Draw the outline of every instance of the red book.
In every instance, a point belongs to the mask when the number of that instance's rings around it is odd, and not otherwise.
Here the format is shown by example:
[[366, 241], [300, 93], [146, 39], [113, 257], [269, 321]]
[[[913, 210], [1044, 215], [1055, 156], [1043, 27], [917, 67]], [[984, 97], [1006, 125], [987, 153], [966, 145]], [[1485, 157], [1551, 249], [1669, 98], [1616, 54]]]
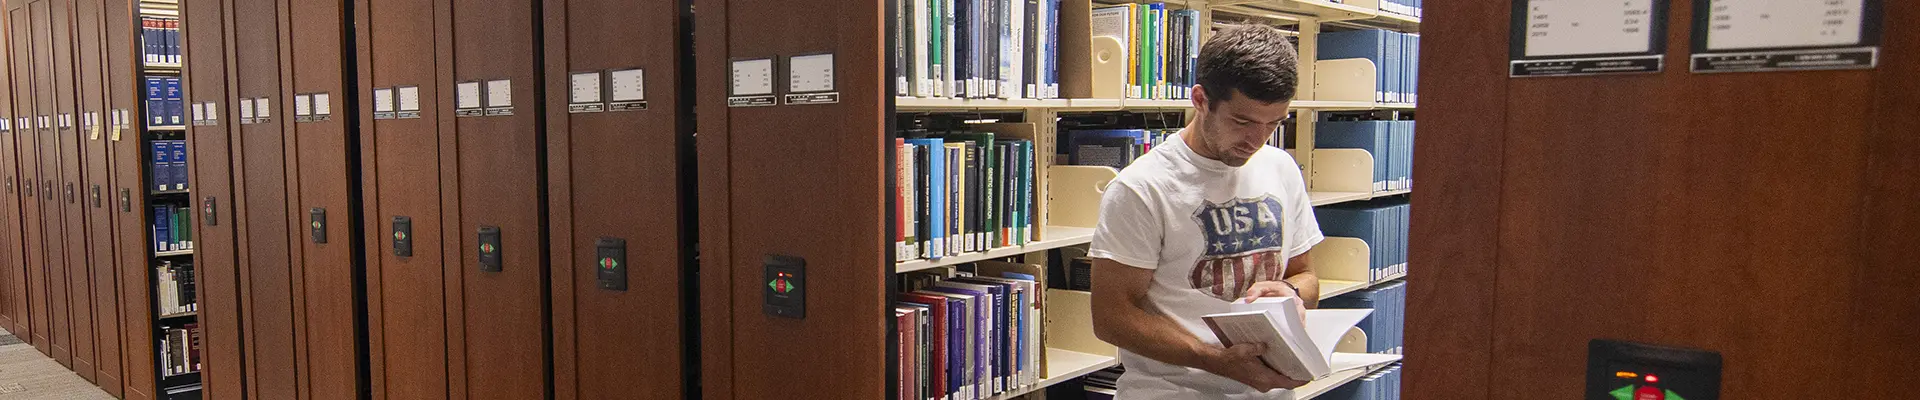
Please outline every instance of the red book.
[[902, 293], [897, 296], [900, 301], [929, 305], [929, 324], [931, 348], [928, 364], [930, 379], [930, 387], [934, 388], [931, 398], [944, 399], [948, 394], [947, 347], [949, 343], [948, 330], [947, 298], [939, 297], [916, 293]]

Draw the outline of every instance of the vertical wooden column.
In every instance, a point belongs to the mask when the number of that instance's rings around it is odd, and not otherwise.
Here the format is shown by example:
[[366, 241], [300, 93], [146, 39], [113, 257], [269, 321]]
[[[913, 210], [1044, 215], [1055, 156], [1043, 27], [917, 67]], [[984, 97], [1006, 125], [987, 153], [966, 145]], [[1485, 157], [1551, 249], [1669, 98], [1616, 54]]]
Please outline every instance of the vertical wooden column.
[[30, 132], [30, 127], [18, 126], [15, 116], [21, 114], [17, 106], [21, 99], [31, 95], [17, 90], [14, 68], [17, 56], [13, 49], [15, 20], [11, 16], [10, 8], [0, 5], [0, 33], [0, 44], [8, 51], [0, 52], [0, 77], [9, 82], [0, 88], [0, 119], [4, 119], [9, 129], [0, 132], [0, 179], [4, 179], [4, 197], [0, 197], [0, 205], [7, 213], [0, 217], [0, 243], [0, 259], [4, 264], [5, 283], [0, 290], [6, 301], [0, 307], [6, 317], [3, 327], [23, 339], [32, 337], [28, 311], [26, 265], [24, 243], [26, 239], [22, 220], [26, 193], [21, 192], [21, 158], [17, 145], [22, 132]]
[[[104, 0], [102, 9], [104, 21], [103, 47], [105, 66], [106, 113], [104, 119], [111, 178], [108, 190], [103, 194], [114, 229], [113, 245], [116, 258], [110, 263], [118, 291], [117, 311], [120, 319], [120, 364], [123, 371], [121, 389], [108, 391], [130, 400], [153, 399], [157, 389], [153, 337], [154, 324], [150, 298], [152, 291], [150, 258], [153, 248], [148, 238], [145, 173], [145, 152], [141, 144], [143, 120], [139, 113], [145, 93], [139, 83], [140, 60], [135, 57], [135, 46], [140, 43], [136, 27], [139, 20], [134, 11], [135, 0]], [[118, 124], [112, 116], [124, 112], [127, 125]], [[186, 205], [191, 209], [193, 201], [189, 198]]]
[[236, 168], [234, 162], [239, 144], [231, 136], [239, 115], [231, 78], [233, 71], [228, 12], [223, 0], [182, 0], [182, 26], [186, 98], [189, 103], [211, 103], [211, 121], [189, 128], [190, 168], [197, 226], [194, 261], [202, 334], [203, 368], [202, 372], [203, 394], [216, 399], [243, 399], [246, 392], [239, 263], [237, 257]]
[[[437, 51], [446, 3], [432, 0], [358, 0], [353, 4], [360, 73], [356, 97], [361, 107], [340, 111], [358, 113], [361, 154], [366, 264], [370, 383], [374, 399], [435, 399], [448, 397], [449, 346], [446, 271], [442, 264], [450, 250], [443, 249], [443, 165], [450, 161], [454, 137], [440, 133], [453, 119], [442, 105], [452, 99], [451, 89], [437, 75], [450, 67]], [[421, 94], [419, 117], [402, 119], [376, 118], [375, 101], [391, 102], [392, 88], [409, 86]], [[396, 217], [410, 220], [411, 252], [405, 256], [396, 252], [393, 227]]]
[[[446, 263], [449, 288], [454, 291], [449, 304], [449, 342], [461, 357], [449, 365], [452, 397], [533, 398], [543, 396], [550, 383], [544, 374], [548, 360], [548, 261], [546, 257], [544, 146], [542, 106], [544, 79], [539, 58], [538, 2], [511, 0], [453, 1], [446, 15], [450, 15], [450, 36], [442, 42], [441, 60], [452, 62], [441, 82], [480, 82], [490, 115], [453, 118], [451, 130], [457, 140], [453, 180], [451, 189], [458, 225], [448, 224], [449, 258]], [[479, 269], [477, 232], [484, 227], [498, 227], [502, 267], [498, 272]]]
[[71, 11], [66, 0], [48, 0], [40, 3], [45, 24], [38, 26], [46, 32], [36, 39], [36, 47], [45, 49], [46, 59], [38, 60], [46, 69], [41, 89], [45, 126], [42, 147], [43, 199], [46, 203], [49, 264], [48, 293], [52, 310], [53, 358], [70, 369], [90, 370], [92, 368], [76, 368], [75, 359], [82, 355], [91, 356], [91, 348], [82, 348], [76, 338], [91, 335], [91, 329], [78, 321], [85, 321], [86, 308], [76, 303], [84, 289], [84, 273], [76, 275], [75, 271], [84, 265], [84, 232], [81, 222], [82, 216], [76, 204], [71, 203], [66, 189], [80, 181], [78, 147], [72, 129], [62, 127], [63, 117], [70, 118], [75, 107], [72, 66]]
[[[684, 4], [677, 0], [620, 1], [602, 0], [555, 0], [545, 2], [546, 117], [552, 264], [554, 395], [561, 399], [634, 398], [680, 399], [689, 373], [681, 364], [686, 347], [683, 281], [689, 277], [691, 237], [685, 235], [689, 214], [682, 189], [690, 171], [691, 117], [682, 89], [683, 29]], [[602, 238], [623, 239], [627, 247], [628, 288], [620, 290], [601, 288], [597, 278], [597, 242]], [[583, 74], [584, 91], [599, 92], [576, 114], [569, 109], [574, 74]], [[632, 88], [634, 75], [643, 75], [645, 107], [635, 111], [624, 91], [614, 86]]]
[[87, 262], [82, 270], [91, 281], [85, 296], [89, 299], [94, 355], [92, 359], [94, 380], [103, 390], [116, 395], [122, 392], [119, 297], [117, 288], [114, 214], [109, 192], [113, 186], [109, 150], [109, 139], [104, 117], [108, 112], [106, 71], [109, 66], [103, 42], [106, 22], [102, 0], [75, 0], [75, 58], [79, 100], [74, 125], [83, 158], [83, 180], [74, 193], [84, 211], [87, 233]]
[[[886, 122], [891, 116], [886, 80], [885, 1], [781, 3], [697, 0], [701, 82], [698, 102], [702, 188], [701, 214], [724, 213], [724, 227], [702, 227], [701, 276], [726, 283], [703, 285], [704, 301], [719, 299], [727, 308], [706, 307], [702, 317], [725, 321], [703, 325], [704, 374], [715, 376], [703, 390], [737, 398], [883, 398], [887, 388], [885, 346], [887, 335], [888, 240], [884, 223], [885, 158], [890, 135]], [[735, 108], [725, 107], [729, 60], [774, 58], [776, 87], [784, 92], [788, 56], [833, 52], [839, 104]], [[806, 319], [769, 317], [762, 309], [762, 260], [770, 253], [805, 258], [809, 277]], [[793, 365], [831, 365], [835, 368], [793, 369]], [[706, 32], [725, 31], [710, 41]]]
[[40, 36], [37, 27], [44, 23], [44, 17], [34, 18], [35, 14], [43, 14], [44, 4], [24, 2], [8, 2], [9, 46], [15, 56], [12, 63], [14, 93], [22, 93], [15, 105], [16, 148], [21, 176], [19, 193], [23, 206], [20, 218], [23, 228], [23, 258], [26, 271], [24, 280], [29, 330], [18, 334], [44, 354], [52, 354], [51, 337], [51, 309], [47, 292], [49, 258], [45, 230], [47, 202], [42, 193], [48, 181], [41, 174], [43, 148], [40, 143], [46, 134], [40, 123], [42, 104], [38, 95], [44, 67], [39, 59], [45, 56], [36, 40]]
[[[241, 280], [241, 297], [247, 393], [254, 398], [296, 398], [296, 376], [299, 372], [295, 358], [293, 254], [289, 191], [293, 176], [286, 166], [296, 154], [288, 152], [287, 121], [292, 118], [283, 91], [279, 2], [275, 0], [230, 0], [236, 89], [241, 113], [234, 140], [237, 158], [234, 174], [237, 197], [235, 205]], [[250, 109], [255, 111], [251, 122], [245, 112]]]
[[[356, 397], [360, 386], [357, 362], [363, 350], [355, 333], [361, 311], [356, 307], [357, 286], [365, 273], [355, 251], [364, 241], [355, 234], [359, 216], [350, 194], [359, 160], [349, 157], [358, 153], [358, 135], [348, 130], [359, 116], [354, 110], [358, 102], [347, 78], [354, 67], [351, 50], [346, 47], [348, 1], [340, 0], [281, 0], [288, 23], [282, 31], [284, 63], [290, 71], [292, 101], [308, 101], [311, 107], [295, 105], [286, 109], [307, 108], [311, 114], [326, 109], [326, 116], [310, 115], [303, 122], [291, 113], [293, 139], [289, 144], [298, 149], [296, 162], [290, 161], [289, 168], [298, 174], [293, 214], [301, 266], [295, 276], [302, 290], [295, 320], [299, 323], [302, 398], [321, 399]], [[316, 211], [325, 222], [323, 242], [315, 238], [308, 225], [315, 220]]]

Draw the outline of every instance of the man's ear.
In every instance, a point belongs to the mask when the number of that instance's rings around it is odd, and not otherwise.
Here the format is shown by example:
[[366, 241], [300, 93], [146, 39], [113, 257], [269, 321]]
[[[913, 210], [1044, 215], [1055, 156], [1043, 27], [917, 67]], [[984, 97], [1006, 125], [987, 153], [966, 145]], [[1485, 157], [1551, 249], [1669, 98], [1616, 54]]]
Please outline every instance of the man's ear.
[[1209, 99], [1203, 86], [1195, 85], [1190, 90], [1190, 95], [1193, 107], [1199, 112], [1209, 111], [1206, 107], [1209, 101]]

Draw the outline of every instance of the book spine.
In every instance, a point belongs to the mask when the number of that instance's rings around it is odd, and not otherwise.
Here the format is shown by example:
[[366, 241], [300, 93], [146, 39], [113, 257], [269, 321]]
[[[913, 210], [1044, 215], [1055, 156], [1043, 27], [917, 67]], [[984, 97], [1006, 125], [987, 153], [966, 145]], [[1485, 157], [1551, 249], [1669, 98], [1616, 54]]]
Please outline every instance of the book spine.
[[903, 138], [896, 138], [894, 152], [895, 157], [893, 161], [895, 180], [893, 187], [893, 195], [895, 227], [895, 252], [893, 258], [897, 261], [912, 258], [907, 255], [907, 244], [910, 230], [908, 206], [909, 200], [905, 195], [911, 193], [910, 148], [905, 143]]

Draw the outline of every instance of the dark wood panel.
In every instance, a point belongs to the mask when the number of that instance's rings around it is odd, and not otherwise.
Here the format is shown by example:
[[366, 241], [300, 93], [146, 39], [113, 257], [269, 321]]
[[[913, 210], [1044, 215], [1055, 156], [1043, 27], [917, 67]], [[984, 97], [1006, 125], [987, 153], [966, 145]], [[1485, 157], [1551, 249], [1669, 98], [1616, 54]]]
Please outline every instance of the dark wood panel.
[[301, 274], [303, 331], [301, 344], [303, 398], [321, 399], [350, 398], [358, 394], [357, 356], [362, 350], [356, 336], [357, 317], [355, 288], [360, 262], [354, 258], [353, 247], [360, 241], [350, 228], [358, 217], [349, 201], [349, 171], [359, 160], [348, 160], [349, 149], [359, 142], [348, 135], [347, 123], [357, 117], [347, 105], [352, 98], [343, 78], [351, 68], [344, 44], [346, 2], [341, 0], [317, 1], [284, 1], [291, 24], [283, 31], [290, 42], [285, 60], [292, 70], [292, 92], [303, 94], [326, 93], [331, 116], [323, 121], [293, 123], [299, 160], [292, 166], [298, 171], [298, 202], [293, 217], [304, 221], [315, 207], [325, 211], [328, 221], [327, 244], [314, 243], [302, 229], [295, 229], [303, 250]]
[[[123, 374], [120, 397], [131, 400], [151, 399], [156, 390], [156, 370], [145, 366], [157, 365], [153, 345], [149, 279], [151, 246], [147, 237], [146, 212], [138, 206], [147, 191], [143, 178], [145, 152], [141, 146], [139, 124], [116, 133], [108, 128], [108, 149], [112, 177], [105, 201], [115, 225], [114, 247], [117, 259], [112, 264], [116, 268], [119, 299], [121, 362]], [[103, 50], [106, 62], [106, 97], [108, 110], [138, 111], [144, 93], [136, 83], [138, 61], [134, 56], [134, 45], [137, 39], [131, 0], [105, 0], [103, 8], [104, 26]], [[124, 190], [128, 195], [128, 209], [121, 210], [119, 194]], [[136, 114], [130, 114], [130, 122], [145, 121]], [[191, 208], [193, 199], [188, 197], [185, 205]], [[102, 118], [110, 118], [111, 111]]]
[[43, 131], [32, 124], [42, 105], [37, 90], [41, 81], [40, 74], [44, 68], [39, 60], [44, 55], [35, 44], [37, 26], [45, 19], [33, 19], [36, 9], [29, 4], [9, 9], [10, 19], [19, 23], [11, 25], [9, 39], [13, 54], [21, 56], [13, 60], [15, 78], [12, 83], [17, 93], [29, 93], [16, 106], [16, 123], [27, 117], [28, 126], [19, 129], [16, 153], [20, 156], [21, 182], [20, 196], [22, 200], [23, 248], [26, 271], [26, 287], [30, 330], [20, 333], [22, 338], [30, 342], [43, 354], [51, 354], [51, 314], [47, 296], [48, 264], [45, 235], [45, 201], [42, 196], [44, 179], [40, 174]]
[[[195, 270], [202, 338], [203, 369], [201, 374], [205, 395], [215, 399], [243, 399], [246, 392], [239, 262], [237, 258], [237, 219], [233, 161], [238, 144], [232, 140], [233, 125], [238, 115], [230, 80], [231, 74], [228, 17], [222, 0], [182, 0], [186, 99], [192, 102], [213, 102], [217, 117], [211, 125], [189, 127], [191, 189], [198, 209], [196, 233]], [[207, 201], [212, 201], [213, 217], [207, 218]]]
[[[445, 265], [459, 272], [461, 301], [448, 307], [463, 312], [448, 322], [458, 336], [448, 339], [464, 352], [465, 362], [448, 366], [455, 378], [450, 395], [460, 397], [536, 398], [547, 392], [547, 261], [540, 250], [545, 244], [543, 205], [543, 128], [539, 124], [542, 78], [535, 45], [540, 37], [534, 29], [539, 14], [534, 2], [515, 0], [481, 0], [460, 2], [451, 12], [452, 75], [442, 83], [510, 79], [514, 115], [456, 118], [459, 227], [450, 231], [449, 240], [460, 253]], [[478, 248], [476, 230], [481, 226], [500, 227], [503, 268], [498, 272], [480, 272], [477, 266]]]
[[274, 0], [232, 0], [237, 94], [241, 100], [269, 98], [267, 121], [239, 125], [236, 140], [241, 153], [235, 175], [237, 192], [243, 195], [236, 202], [242, 281], [242, 308], [246, 344], [248, 395], [254, 398], [293, 398], [297, 396], [292, 265], [288, 203], [289, 180], [287, 138], [282, 121], [291, 118], [282, 87], [278, 3]]
[[[883, 398], [887, 384], [884, 345], [887, 335], [883, 315], [888, 277], [882, 224], [885, 121], [889, 117], [883, 80], [870, 77], [885, 76], [883, 1], [835, 3], [742, 3], [751, 6], [726, 15], [727, 50], [702, 57], [746, 58], [777, 57], [776, 65], [785, 65], [787, 56], [834, 51], [842, 103], [831, 105], [787, 106], [724, 110], [728, 118], [730, 233], [732, 264], [706, 268], [731, 268], [732, 310], [732, 375], [738, 377], [783, 376], [782, 381], [754, 378], [733, 380], [732, 395], [738, 398], [798, 397], [809, 398]], [[760, 260], [768, 253], [804, 257], [811, 276], [806, 320], [769, 317], [761, 308]], [[832, 365], [836, 368], [793, 370], [792, 365]], [[791, 385], [783, 382], [835, 382], [830, 385]], [[829, 25], [810, 21], [837, 21]]]
[[[555, 384], [558, 398], [683, 398], [682, 283], [686, 241], [681, 237], [682, 217], [680, 148], [689, 144], [678, 93], [680, 16], [678, 1], [574, 0], [549, 2], [549, 15], [547, 105], [551, 186], [549, 191], [554, 238]], [[639, 111], [568, 114], [568, 76], [572, 73], [630, 69], [643, 68], [649, 109]], [[629, 289], [623, 292], [600, 289], [597, 284], [595, 243], [601, 236], [625, 239], [628, 247]], [[651, 211], [636, 213], [635, 204]]]
[[14, 25], [25, 23], [12, 18], [11, 8], [6, 8], [7, 12], [0, 19], [0, 35], [7, 35], [3, 41], [7, 51], [0, 52], [0, 66], [6, 72], [0, 73], [9, 83], [0, 87], [5, 94], [0, 96], [0, 116], [10, 128], [0, 134], [0, 174], [4, 174], [5, 196], [0, 198], [0, 206], [7, 212], [0, 220], [0, 229], [4, 229], [4, 238], [0, 238], [0, 251], [4, 251], [5, 269], [5, 285], [1, 288], [6, 299], [4, 309], [6, 315], [5, 328], [20, 338], [31, 338], [28, 309], [25, 238], [24, 224], [21, 220], [25, 200], [20, 188], [22, 166], [18, 144], [23, 132], [30, 132], [30, 127], [15, 126], [14, 115], [23, 115], [18, 107], [31, 93], [18, 91], [16, 83], [26, 77], [15, 78], [15, 62], [26, 53], [13, 48]]
[[78, 0], [73, 2], [76, 18], [76, 54], [75, 61], [79, 92], [75, 126], [83, 157], [84, 178], [75, 195], [84, 211], [86, 219], [88, 255], [84, 270], [90, 279], [89, 296], [92, 318], [94, 356], [92, 360], [96, 385], [117, 398], [122, 391], [120, 343], [121, 339], [118, 286], [116, 260], [114, 213], [109, 201], [109, 191], [113, 184], [109, 155], [108, 133], [104, 124], [88, 123], [89, 119], [103, 123], [107, 108], [106, 75], [107, 64], [103, 40], [105, 20], [103, 0]]
[[[1913, 199], [1920, 198], [1920, 136], [1913, 135], [1913, 126], [1920, 126], [1920, 113], [1913, 113], [1908, 105], [1920, 103], [1920, 43], [1920, 35], [1909, 31], [1885, 37], [1882, 67], [1876, 72], [1869, 132], [1863, 147], [1866, 154], [1865, 197], [1857, 228], [1864, 259], [1851, 282], [1854, 297], [1848, 313], [1853, 333], [1847, 338], [1845, 358], [1860, 364], [1883, 367], [1864, 369], [1832, 396], [1848, 398], [1897, 398], [1909, 396], [1913, 375], [1902, 366], [1920, 358], [1920, 335], [1911, 327], [1920, 326], [1920, 302], [1912, 301], [1912, 294], [1920, 285], [1920, 274], [1913, 273], [1914, 260], [1920, 259], [1920, 247], [1913, 246], [1915, 236], [1920, 238], [1920, 208], [1914, 207]], [[1885, 2], [1885, 21], [1912, 21], [1920, 17], [1920, 3]]]
[[[452, 138], [441, 138], [441, 110], [422, 101], [422, 119], [374, 120], [371, 106], [359, 107], [360, 129], [367, 252], [367, 292], [371, 386], [375, 399], [431, 399], [448, 397], [447, 288], [443, 263], [442, 160]], [[361, 0], [355, 2], [360, 69], [359, 104], [371, 104], [374, 87], [418, 86], [423, 98], [443, 99], [435, 64], [420, 62], [422, 55], [436, 54], [438, 2], [430, 0], [382, 1]], [[396, 215], [412, 218], [412, 257], [394, 255], [391, 224]]]
[[51, 3], [54, 82], [57, 119], [66, 119], [68, 124], [56, 128], [55, 135], [59, 150], [60, 186], [56, 188], [56, 198], [59, 204], [65, 262], [64, 266], [67, 327], [70, 333], [71, 368], [78, 375], [91, 382], [96, 380], [96, 340], [90, 260], [90, 228], [87, 210], [77, 195], [85, 189], [88, 170], [82, 148], [85, 137], [78, 127], [81, 105], [80, 61], [76, 56], [80, 49], [75, 36], [77, 11], [71, 1], [55, 1]]
[[52, 358], [72, 370], [75, 354], [72, 297], [73, 281], [70, 273], [74, 264], [74, 252], [81, 244], [81, 233], [76, 224], [68, 224], [69, 217], [76, 217], [79, 213], [68, 205], [62, 189], [78, 179], [77, 172], [70, 167], [77, 161], [77, 154], [69, 156], [68, 148], [77, 151], [64, 129], [58, 128], [59, 116], [72, 110], [70, 55], [66, 10], [62, 1], [31, 2], [37, 22], [35, 44], [36, 52], [45, 56], [36, 58], [37, 93], [43, 93], [38, 100], [43, 106], [39, 112], [48, 121], [41, 144], [42, 196], [46, 221], [44, 225], [48, 256], [47, 271], [47, 293], [51, 311], [50, 335], [53, 343]]
[[1507, 25], [1486, 23], [1508, 17], [1511, 6], [1504, 2], [1455, 2], [1433, 8], [1434, 14], [1422, 21], [1424, 47], [1448, 51], [1429, 51], [1421, 61], [1426, 75], [1447, 77], [1424, 81], [1414, 168], [1420, 182], [1419, 193], [1412, 196], [1409, 253], [1410, 270], [1406, 346], [1416, 350], [1407, 353], [1405, 396], [1416, 399], [1486, 399], [1491, 365], [1489, 339], [1494, 334], [1492, 306], [1497, 258], [1500, 230], [1502, 147], [1505, 127], [1486, 121], [1504, 121], [1504, 107], [1488, 106], [1506, 104]]

